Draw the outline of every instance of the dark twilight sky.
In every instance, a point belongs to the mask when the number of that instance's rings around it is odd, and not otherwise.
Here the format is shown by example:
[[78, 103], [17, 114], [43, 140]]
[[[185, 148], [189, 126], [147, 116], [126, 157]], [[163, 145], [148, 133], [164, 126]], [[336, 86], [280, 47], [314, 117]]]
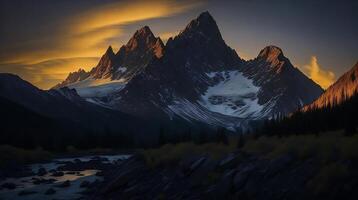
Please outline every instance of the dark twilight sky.
[[204, 0], [199, 1], [185, 0], [178, 1], [162, 0], [147, 1], [143, 0], [124, 0], [120, 1], [108, 0], [64, 0], [60, 1], [50, 0], [0, 0], [0, 72], [6, 72], [15, 73], [41, 88], [47, 89], [64, 79], [69, 72], [82, 68], [88, 70], [95, 66], [99, 58], [110, 44], [116, 50], [128, 40], [135, 31], [145, 25], [149, 26], [155, 34], [159, 36], [165, 41], [171, 36], [178, 34], [191, 20], [195, 18], [203, 11], [209, 11], [215, 19], [227, 44], [236, 50], [241, 58], [250, 59], [256, 57], [260, 50], [269, 44], [279, 46], [294, 65], [318, 83], [325, 88], [351, 67], [358, 61], [358, 1], [352, 0], [254, 0], [238, 0], [234, 1]]

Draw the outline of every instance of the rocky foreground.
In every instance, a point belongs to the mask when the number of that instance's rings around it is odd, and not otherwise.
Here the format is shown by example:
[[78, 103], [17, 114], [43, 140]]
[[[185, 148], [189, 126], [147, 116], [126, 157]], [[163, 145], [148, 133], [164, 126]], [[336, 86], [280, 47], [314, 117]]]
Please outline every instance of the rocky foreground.
[[0, 170], [0, 199], [42, 199], [70, 199], [111, 200], [122, 199], [127, 200], [136, 199], [272, 199], [358, 199], [358, 153], [357, 149], [358, 135], [348, 136], [337, 133], [327, 133], [323, 135], [313, 135], [278, 137], [264, 137], [240, 140], [236, 144], [233, 139], [228, 142], [199, 144], [191, 143], [166, 144], [159, 148], [139, 150], [130, 155], [112, 155], [90, 156], [55, 159], [48, 163], [40, 163], [22, 167], [20, 165]]
[[[321, 174], [319, 161], [313, 158], [302, 160], [288, 154], [271, 160], [247, 154], [240, 151], [237, 151], [228, 155], [221, 159], [213, 159], [206, 155], [200, 156], [191, 156], [182, 158], [178, 163], [170, 163], [166, 165], [152, 166], [148, 166], [145, 156], [136, 155], [113, 168], [104, 172], [104, 181], [98, 184], [96, 189], [91, 188], [88, 192], [87, 199], [94, 199], [98, 200], [105, 199], [266, 199], [357, 199], [358, 195], [358, 177], [356, 172], [347, 176], [337, 177], [327, 174], [322, 177], [316, 175]], [[356, 168], [356, 163], [348, 162], [337, 160], [337, 163], [347, 168], [352, 169]]]

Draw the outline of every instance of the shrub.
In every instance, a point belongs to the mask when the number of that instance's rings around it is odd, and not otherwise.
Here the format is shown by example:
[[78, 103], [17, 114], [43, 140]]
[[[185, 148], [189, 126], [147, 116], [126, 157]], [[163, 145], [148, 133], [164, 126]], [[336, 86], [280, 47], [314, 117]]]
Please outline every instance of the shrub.
[[344, 180], [350, 176], [350, 174], [346, 166], [339, 163], [335, 163], [327, 165], [326, 165], [322, 167], [316, 176], [307, 183], [308, 188], [312, 190], [314, 194], [318, 195], [327, 193], [331, 190], [337, 189], [338, 188], [334, 188], [335, 183], [340, 183], [344, 182]]
[[39, 147], [34, 150], [27, 150], [10, 146], [8, 145], [1, 145], [0, 148], [0, 165], [5, 165], [11, 162], [15, 162], [21, 164], [26, 164], [35, 162], [39, 162], [49, 160], [52, 158], [52, 154], [46, 151]]
[[150, 167], [156, 167], [162, 165], [174, 165], [178, 163], [180, 159], [186, 156], [193, 155], [207, 155], [214, 159], [218, 159], [227, 154], [234, 151], [236, 147], [236, 143], [231, 139], [227, 145], [220, 143], [215, 143], [197, 144], [192, 142], [188, 142], [175, 144], [166, 144], [159, 148], [142, 150], [140, 152], [144, 157], [146, 159], [147, 163]]

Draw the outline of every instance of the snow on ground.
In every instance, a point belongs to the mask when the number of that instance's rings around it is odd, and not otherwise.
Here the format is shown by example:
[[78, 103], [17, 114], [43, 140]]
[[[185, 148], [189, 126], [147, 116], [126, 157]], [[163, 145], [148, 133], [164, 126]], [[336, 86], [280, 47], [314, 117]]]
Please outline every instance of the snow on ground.
[[124, 88], [125, 84], [126, 84], [126, 80], [120, 79], [121, 80], [100, 79], [96, 79], [88, 78], [88, 79], [68, 85], [69, 88], [74, 88], [81, 97], [86, 98], [93, 98], [104, 97], [114, 92], [117, 92]]
[[227, 71], [223, 72], [215, 72], [207, 73], [208, 78], [217, 78], [221, 80], [218, 84], [208, 88], [204, 95], [203, 94], [199, 103], [211, 111], [230, 116], [244, 118], [249, 118], [254, 119], [262, 117], [261, 111], [263, 110], [264, 106], [259, 104], [257, 95], [260, 89], [260, 88], [254, 85], [253, 81], [243, 76], [241, 72], [237, 71]]

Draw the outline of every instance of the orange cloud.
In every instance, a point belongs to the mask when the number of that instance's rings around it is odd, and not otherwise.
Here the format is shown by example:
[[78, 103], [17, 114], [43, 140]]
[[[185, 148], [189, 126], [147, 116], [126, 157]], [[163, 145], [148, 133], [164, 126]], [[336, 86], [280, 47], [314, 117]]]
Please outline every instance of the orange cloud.
[[76, 28], [82, 32], [91, 31], [91, 30], [110, 26], [114, 25], [132, 23], [138, 21], [156, 18], [171, 16], [182, 12], [202, 4], [199, 2], [179, 2], [164, 0], [149, 1], [143, 0], [134, 0], [136, 1], [124, 2], [119, 2], [112, 4], [103, 6], [99, 8], [94, 9], [80, 15], [80, 16], [75, 23], [76, 24]]
[[23, 64], [19, 63], [5, 64], [0, 64], [0, 72], [4, 72], [17, 74], [24, 79], [39, 87], [43, 89], [48, 89], [66, 78], [69, 72], [76, 70], [81, 68], [87, 71], [89, 70], [97, 64], [99, 59], [98, 57], [81, 57], [79, 58], [55, 59], [32, 64]]
[[33, 64], [48, 60], [55, 59], [77, 57], [91, 57], [98, 56], [105, 51], [108, 46], [114, 44], [107, 44], [111, 38], [117, 38], [123, 34], [123, 26], [129, 24], [149, 19], [166, 17], [175, 15], [201, 5], [201, 2], [190, 1], [156, 0], [152, 1], [140, 0], [131, 1], [127, 0], [108, 4], [88, 10], [82, 13], [79, 13], [74, 16], [69, 16], [63, 20], [62, 25], [55, 31], [51, 33], [45, 38], [40, 38], [30, 41], [26, 44], [21, 44], [16, 49], [24, 49], [23, 46], [38, 47], [30, 51], [23, 50], [15, 55], [5, 55], [1, 63], [20, 63]]
[[316, 56], [312, 56], [309, 64], [308, 64], [304, 66], [304, 70], [309, 77], [317, 83], [323, 88], [325, 89], [329, 87], [335, 80], [335, 74], [331, 71], [322, 69], [318, 63], [317, 58]]
[[[193, 1], [155, 0], [151, 1], [143, 0], [126, 0], [99, 6], [64, 18], [63, 21], [44, 37], [38, 37], [26, 42], [12, 45], [14, 49], [9, 49], [0, 56], [0, 60], [1, 71], [10, 72], [16, 72], [24, 77], [31, 82], [42, 88], [48, 88], [66, 77], [69, 72], [76, 70], [80, 67], [85, 68], [94, 66], [98, 60], [86, 59], [101, 56], [109, 45], [115, 45], [108, 42], [118, 39], [125, 31], [123, 26], [140, 21], [171, 16], [178, 14], [201, 5], [201, 2]], [[119, 45], [126, 41], [117, 41]]]

